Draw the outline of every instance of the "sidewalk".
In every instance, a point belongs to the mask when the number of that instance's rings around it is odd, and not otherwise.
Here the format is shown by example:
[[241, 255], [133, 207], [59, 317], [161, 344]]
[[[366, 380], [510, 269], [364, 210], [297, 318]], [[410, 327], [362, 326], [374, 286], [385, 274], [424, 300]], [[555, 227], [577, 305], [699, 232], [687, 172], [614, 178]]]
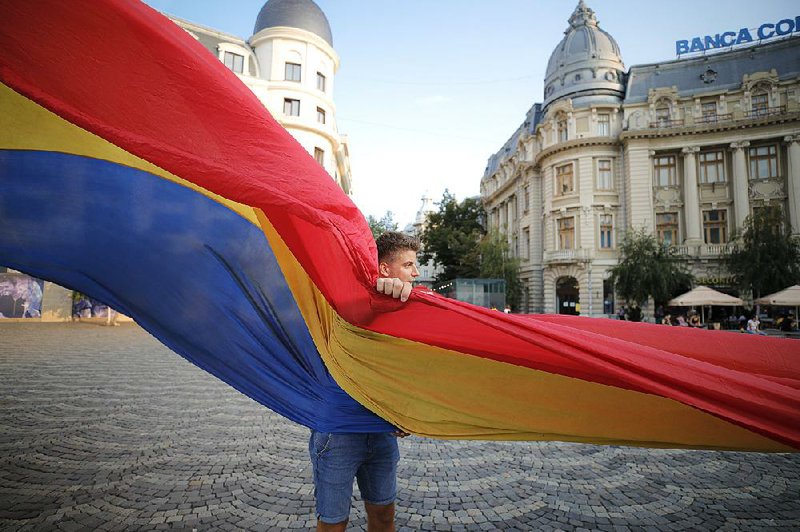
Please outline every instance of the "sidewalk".
[[[282, 419], [172, 353], [136, 326], [105, 327], [91, 324], [0, 324], [0, 530], [120, 530], [124, 529], [247, 530], [308, 529], [315, 525], [306, 429]], [[555, 443], [438, 441], [412, 437], [402, 440], [397, 523], [404, 530], [580, 530], [747, 530], [800, 529], [800, 454], [755, 454], [642, 449]], [[351, 514], [351, 530], [365, 528], [363, 506], [358, 500]]]

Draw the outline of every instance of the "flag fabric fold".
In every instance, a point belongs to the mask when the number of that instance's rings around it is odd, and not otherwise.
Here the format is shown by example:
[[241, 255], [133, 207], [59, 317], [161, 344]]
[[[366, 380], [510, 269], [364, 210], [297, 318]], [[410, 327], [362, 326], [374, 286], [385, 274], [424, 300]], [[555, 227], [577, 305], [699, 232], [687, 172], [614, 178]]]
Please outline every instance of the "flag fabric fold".
[[319, 430], [335, 432], [389, 431], [396, 427], [428, 437], [553, 440], [669, 447], [786, 451], [800, 449], [800, 349], [795, 341], [584, 318], [505, 315], [416, 290], [403, 306], [374, 292], [376, 253], [368, 226], [358, 209], [239, 79], [184, 31], [144, 4], [119, 0], [74, 2], [7, 0], [0, 23], [0, 211], [0, 263], [91, 295], [127, 314], [179, 354], [288, 418]]

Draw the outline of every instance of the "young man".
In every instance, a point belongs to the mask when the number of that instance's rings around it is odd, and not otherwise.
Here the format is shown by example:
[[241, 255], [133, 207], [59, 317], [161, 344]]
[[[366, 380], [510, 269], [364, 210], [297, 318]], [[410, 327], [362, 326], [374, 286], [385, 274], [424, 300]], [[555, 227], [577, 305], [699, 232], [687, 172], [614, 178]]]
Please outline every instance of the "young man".
[[[404, 432], [384, 433], [323, 433], [312, 431], [309, 447], [314, 477], [318, 531], [342, 531], [346, 529], [350, 510], [353, 486], [353, 479], [357, 480], [365, 506], [369, 531], [394, 531], [394, 502], [396, 495], [396, 475], [399, 453], [397, 438], [407, 436]], [[377, 239], [379, 276], [376, 285], [377, 291], [406, 302], [411, 292], [413, 280], [419, 275], [416, 256], [419, 246], [417, 239], [398, 232], [386, 232]]]

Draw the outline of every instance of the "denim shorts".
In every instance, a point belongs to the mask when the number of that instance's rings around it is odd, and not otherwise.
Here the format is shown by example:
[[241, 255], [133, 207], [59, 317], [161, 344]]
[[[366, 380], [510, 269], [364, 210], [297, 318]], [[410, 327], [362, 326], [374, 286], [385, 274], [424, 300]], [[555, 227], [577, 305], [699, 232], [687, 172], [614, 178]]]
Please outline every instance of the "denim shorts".
[[353, 489], [353, 478], [357, 480], [362, 499], [366, 502], [377, 505], [387, 505], [393, 503], [396, 497], [396, 474], [399, 457], [399, 451], [396, 436], [390, 433], [369, 433], [363, 434], [353, 433], [339, 434], [318, 432], [312, 430], [309, 445], [309, 449], [313, 470], [317, 516], [320, 521], [327, 523], [338, 523], [349, 519]]

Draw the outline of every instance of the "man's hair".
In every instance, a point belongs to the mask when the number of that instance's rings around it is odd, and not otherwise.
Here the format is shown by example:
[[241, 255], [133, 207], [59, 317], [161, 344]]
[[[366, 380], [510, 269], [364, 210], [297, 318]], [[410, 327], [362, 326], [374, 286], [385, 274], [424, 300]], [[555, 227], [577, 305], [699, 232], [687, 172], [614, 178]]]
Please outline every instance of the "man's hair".
[[388, 231], [381, 234], [376, 241], [379, 262], [387, 262], [391, 261], [396, 253], [407, 250], [418, 252], [420, 248], [420, 243], [417, 238], [400, 232], [392, 231]]

